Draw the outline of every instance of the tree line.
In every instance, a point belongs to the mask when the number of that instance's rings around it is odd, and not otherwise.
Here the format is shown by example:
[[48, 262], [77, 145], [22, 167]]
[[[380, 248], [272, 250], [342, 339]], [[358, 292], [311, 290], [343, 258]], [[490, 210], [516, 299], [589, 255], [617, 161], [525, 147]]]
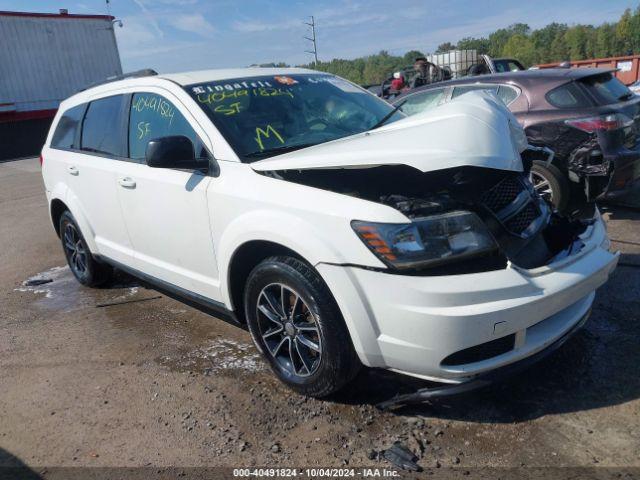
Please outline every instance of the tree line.
[[[537, 64], [563, 61], [626, 55], [640, 52], [640, 5], [633, 11], [627, 8], [618, 21], [597, 26], [579, 24], [570, 26], [564, 23], [552, 23], [540, 29], [531, 29], [527, 24], [519, 23], [495, 31], [485, 37], [471, 37], [461, 38], [456, 44], [448, 42], [439, 45], [435, 53], [446, 52], [453, 49], [475, 49], [480, 54], [488, 54], [493, 57], [510, 57], [518, 59], [527, 67]], [[305, 67], [336, 74], [359, 84], [373, 84], [382, 82], [390, 73], [412, 64], [415, 58], [425, 55], [416, 49], [400, 56], [392, 55], [383, 50], [377, 54], [348, 60], [338, 59], [303, 66]]]

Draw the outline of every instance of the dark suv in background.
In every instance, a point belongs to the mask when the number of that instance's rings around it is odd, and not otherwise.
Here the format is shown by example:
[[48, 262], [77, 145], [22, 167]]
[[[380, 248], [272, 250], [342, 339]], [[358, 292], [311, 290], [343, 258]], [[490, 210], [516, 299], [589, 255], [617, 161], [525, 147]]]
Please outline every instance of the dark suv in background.
[[640, 175], [640, 97], [636, 96], [607, 69], [578, 68], [519, 71], [465, 78], [429, 85], [411, 90], [393, 100], [409, 116], [446, 102], [471, 90], [486, 89], [493, 91], [505, 102], [524, 127], [531, 145], [550, 148], [556, 153], [551, 163], [542, 157], [533, 159], [531, 174], [536, 189], [553, 202], [559, 211], [569, 211], [584, 201], [617, 197], [627, 193], [639, 183]]

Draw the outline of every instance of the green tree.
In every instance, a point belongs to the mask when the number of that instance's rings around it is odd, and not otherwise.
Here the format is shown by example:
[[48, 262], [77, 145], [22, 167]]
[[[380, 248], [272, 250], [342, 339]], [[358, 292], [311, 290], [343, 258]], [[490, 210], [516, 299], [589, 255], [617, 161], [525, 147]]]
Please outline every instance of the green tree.
[[425, 57], [425, 55], [423, 52], [416, 50], [412, 50], [403, 55], [403, 61], [405, 65], [409, 65], [413, 64], [416, 58]]
[[596, 33], [594, 55], [596, 58], [608, 57], [616, 54], [616, 38], [615, 27], [609, 23], [605, 23], [597, 28]]
[[530, 37], [534, 45], [536, 52], [536, 63], [547, 63], [555, 60], [552, 49], [553, 42], [558, 34], [564, 35], [567, 29], [567, 25], [554, 22], [540, 29], [535, 30], [531, 33]]
[[632, 17], [631, 10], [627, 7], [616, 26], [617, 54], [620, 55], [624, 55], [633, 50], [634, 39], [632, 37]]
[[502, 52], [502, 56], [520, 59], [525, 67], [533, 65], [536, 60], [536, 53], [533, 41], [528, 36], [520, 34], [516, 34], [511, 36], [503, 48]]
[[639, 5], [632, 16], [629, 21], [629, 34], [631, 38], [631, 43], [630, 47], [635, 54], [640, 53], [640, 5]]
[[571, 27], [566, 31], [564, 36], [568, 51], [569, 57], [573, 60], [582, 60], [588, 58], [588, 35], [585, 27], [581, 25], [578, 25]]
[[449, 42], [445, 42], [445, 43], [440, 44], [437, 48], [435, 52], [436, 54], [449, 52], [450, 50], [454, 50], [456, 49], [456, 45]]
[[528, 36], [530, 32], [530, 28], [527, 24], [521, 23], [516, 23], [507, 28], [499, 29], [489, 35], [488, 39], [489, 41], [489, 54], [492, 56], [497, 57], [501, 55], [504, 47], [512, 36], [517, 35], [524, 36]]
[[499, 29], [494, 32], [490, 34], [488, 38], [489, 44], [489, 55], [496, 57], [500, 56], [503, 49], [506, 44], [511, 36], [511, 32], [507, 29]]
[[490, 43], [488, 38], [482, 37], [480, 38], [466, 37], [462, 39], [457, 43], [458, 49], [463, 50], [476, 50], [478, 54], [487, 54], [490, 49]]
[[550, 52], [549, 62], [558, 62], [570, 59], [569, 58], [569, 51], [565, 37], [565, 32], [558, 32], [552, 42]]

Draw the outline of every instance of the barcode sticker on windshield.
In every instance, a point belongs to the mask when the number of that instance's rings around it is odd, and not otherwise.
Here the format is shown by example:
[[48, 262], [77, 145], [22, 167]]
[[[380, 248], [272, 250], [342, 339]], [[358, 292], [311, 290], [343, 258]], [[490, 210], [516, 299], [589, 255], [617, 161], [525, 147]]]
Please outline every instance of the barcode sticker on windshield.
[[327, 81], [338, 88], [347, 93], [365, 93], [361, 89], [354, 85], [342, 79], [333, 77], [335, 78], [329, 78]]

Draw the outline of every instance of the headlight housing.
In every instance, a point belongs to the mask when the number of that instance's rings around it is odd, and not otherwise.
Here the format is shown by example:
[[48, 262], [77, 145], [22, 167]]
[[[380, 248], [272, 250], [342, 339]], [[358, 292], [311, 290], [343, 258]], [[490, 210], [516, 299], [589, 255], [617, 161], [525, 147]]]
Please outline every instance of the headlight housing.
[[400, 224], [376, 223], [355, 220], [351, 222], [352, 227], [359, 237], [372, 251], [379, 258], [387, 265], [397, 269], [412, 269], [422, 267], [429, 267], [473, 256], [489, 253], [497, 249], [497, 244], [484, 224], [476, 214], [468, 211], [454, 211], [447, 213], [414, 219], [411, 223]]

